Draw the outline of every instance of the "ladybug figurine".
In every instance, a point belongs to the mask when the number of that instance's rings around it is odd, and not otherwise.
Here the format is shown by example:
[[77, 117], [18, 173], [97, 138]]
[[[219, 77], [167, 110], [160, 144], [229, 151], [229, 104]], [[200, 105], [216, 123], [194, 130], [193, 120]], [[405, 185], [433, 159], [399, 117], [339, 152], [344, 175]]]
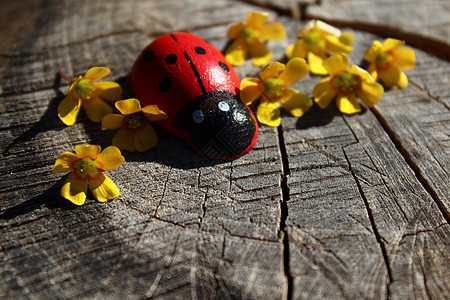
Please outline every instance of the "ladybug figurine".
[[167, 119], [157, 122], [167, 131], [186, 140], [196, 151], [210, 158], [225, 160], [233, 160], [245, 154], [253, 148], [256, 142], [258, 134], [258, 124], [252, 112], [239, 98], [240, 80], [233, 67], [226, 62], [225, 58], [219, 50], [199, 37], [189, 33], [179, 32], [165, 35], [155, 40], [144, 49], [135, 62], [130, 75], [132, 88], [135, 95], [141, 102], [143, 106], [151, 104], [156, 105], [168, 115]]

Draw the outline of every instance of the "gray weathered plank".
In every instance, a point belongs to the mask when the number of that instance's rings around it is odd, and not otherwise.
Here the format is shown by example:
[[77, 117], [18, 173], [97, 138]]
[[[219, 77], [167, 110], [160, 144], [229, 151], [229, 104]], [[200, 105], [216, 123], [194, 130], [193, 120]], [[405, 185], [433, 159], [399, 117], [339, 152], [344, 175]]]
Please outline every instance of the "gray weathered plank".
[[[244, 18], [247, 12], [259, 7], [235, 1], [141, 1], [50, 1], [29, 37], [20, 41], [24, 46], [13, 50], [7, 55], [11, 68], [0, 74], [3, 106], [0, 122], [0, 258], [0, 296], [7, 298], [238, 298], [400, 298], [443, 298], [449, 289], [448, 223], [444, 209], [435, 203], [448, 201], [448, 185], [438, 184], [448, 168], [448, 133], [448, 91], [446, 87], [448, 64], [424, 53], [418, 54], [418, 68], [408, 72], [412, 83], [407, 89], [387, 92], [375, 109], [356, 116], [342, 116], [334, 107], [321, 111], [316, 107], [303, 118], [284, 117], [282, 131], [262, 126], [256, 149], [234, 162], [212, 163], [199, 157], [182, 141], [159, 130], [160, 145], [145, 153], [126, 153], [126, 164], [108, 173], [123, 192], [119, 198], [104, 204], [89, 200], [83, 207], [74, 207], [57, 195], [64, 178], [51, 173], [52, 162], [64, 151], [72, 151], [76, 144], [93, 143], [108, 146], [113, 133], [102, 132], [82, 115], [77, 125], [66, 127], [58, 119], [55, 110], [66, 85], [58, 91], [53, 89], [54, 74], [61, 69], [70, 74], [82, 73], [94, 65], [109, 66], [113, 71], [109, 78], [126, 84], [126, 77], [140, 49], [158, 35], [181, 29], [198, 34], [222, 49], [227, 42], [224, 36], [228, 25]], [[279, 18], [289, 31], [289, 41], [269, 43], [277, 59], [282, 59], [284, 50], [302, 24], [285, 17]], [[308, 94], [320, 77], [307, 77], [295, 86]], [[369, 46], [374, 36], [354, 31], [358, 47]], [[241, 77], [254, 76], [258, 70], [248, 62], [237, 70]], [[361, 51], [359, 47], [351, 57], [356, 62], [361, 61]], [[287, 153], [277, 144], [281, 132]], [[395, 105], [399, 99], [405, 99], [402, 106]], [[283, 155], [289, 164], [283, 166]], [[432, 82], [436, 74], [443, 75]]]
[[[291, 257], [290, 270], [294, 279], [293, 293], [296, 298], [385, 298], [402, 299], [410, 297], [421, 298], [440, 298], [449, 287], [449, 235], [448, 214], [439, 205], [448, 201], [448, 183], [441, 180], [447, 178], [448, 157], [443, 150], [446, 140], [437, 138], [446, 132], [448, 110], [443, 103], [434, 100], [414, 83], [407, 88], [400, 90], [388, 90], [375, 108], [354, 116], [342, 116], [335, 106], [322, 111], [316, 107], [299, 119], [285, 117], [282, 124], [289, 164], [289, 176], [288, 227]], [[369, 47], [374, 36], [354, 31], [356, 50], [350, 56], [352, 61], [359, 64], [363, 59], [364, 47]], [[413, 78], [425, 71], [424, 62], [432, 62], [440, 66], [440, 72], [444, 73], [449, 64], [418, 51], [418, 69], [407, 73]], [[402, 151], [397, 150], [399, 141], [393, 139], [385, 129], [389, 127], [402, 143], [409, 140], [405, 134], [409, 132], [414, 138], [420, 149], [406, 146]], [[419, 172], [427, 173], [424, 178], [431, 181], [429, 190], [423, 187], [423, 178], [417, 178], [412, 166], [406, 161], [404, 155], [418, 162]], [[295, 86], [300, 90], [311, 93], [312, 87], [322, 78], [308, 77]], [[434, 119], [434, 133], [425, 125]], [[448, 78], [444, 76], [438, 81], [443, 85]], [[413, 120], [423, 125], [410, 126]], [[417, 159], [414, 155], [425, 157], [428, 159]], [[429, 159], [434, 152], [438, 158]], [[437, 200], [431, 192], [440, 195]], [[386, 124], [380, 123], [380, 115]]]

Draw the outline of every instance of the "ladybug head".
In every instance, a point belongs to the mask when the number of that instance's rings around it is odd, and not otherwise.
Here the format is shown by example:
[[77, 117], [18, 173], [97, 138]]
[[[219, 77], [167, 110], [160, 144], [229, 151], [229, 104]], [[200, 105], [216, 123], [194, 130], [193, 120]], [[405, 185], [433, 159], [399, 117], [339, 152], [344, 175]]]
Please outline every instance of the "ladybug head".
[[255, 145], [257, 134], [257, 124], [251, 112], [241, 101], [235, 94], [225, 91], [215, 91], [201, 95], [190, 101], [182, 107], [173, 120], [172, 125], [181, 130], [186, 130], [190, 136], [192, 145], [202, 154], [210, 158], [229, 160], [237, 158], [249, 151]]

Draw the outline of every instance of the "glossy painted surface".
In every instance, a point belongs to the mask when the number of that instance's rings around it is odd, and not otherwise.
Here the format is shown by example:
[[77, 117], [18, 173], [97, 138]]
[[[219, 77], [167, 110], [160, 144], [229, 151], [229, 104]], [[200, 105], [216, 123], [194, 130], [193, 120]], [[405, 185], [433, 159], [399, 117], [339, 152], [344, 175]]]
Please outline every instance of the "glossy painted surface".
[[131, 72], [131, 82], [135, 97], [141, 101], [142, 106], [154, 104], [167, 113], [170, 118], [158, 122], [162, 127], [171, 133], [184, 139], [197, 151], [210, 158], [231, 160], [240, 157], [252, 149], [256, 142], [258, 133], [258, 125], [250, 109], [241, 102], [238, 96], [240, 83], [239, 78], [231, 65], [226, 62], [225, 58], [219, 50], [196, 35], [181, 32], [162, 36], [154, 41], [145, 48], [137, 59]]

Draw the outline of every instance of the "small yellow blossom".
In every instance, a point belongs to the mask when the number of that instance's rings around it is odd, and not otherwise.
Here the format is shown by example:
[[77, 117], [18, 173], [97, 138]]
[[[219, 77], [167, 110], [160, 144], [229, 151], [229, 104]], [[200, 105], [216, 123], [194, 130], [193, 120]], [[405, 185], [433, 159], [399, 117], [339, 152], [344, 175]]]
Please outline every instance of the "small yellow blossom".
[[372, 47], [365, 51], [365, 59], [370, 62], [368, 71], [375, 80], [381, 79], [381, 80], [386, 87], [395, 89], [406, 87], [408, 83], [407, 75], [399, 69], [409, 70], [415, 68], [415, 54], [412, 48], [400, 48], [406, 42], [395, 39], [387, 38], [382, 45], [380, 41], [374, 41]]
[[149, 105], [141, 108], [139, 101], [136, 99], [132, 98], [125, 100], [117, 101], [115, 106], [123, 115], [115, 114], [108, 114], [103, 118], [101, 127], [103, 130], [108, 129], [120, 129], [113, 138], [112, 144], [123, 150], [143, 152], [157, 145], [157, 135], [149, 121], [159, 121], [167, 118], [168, 116], [155, 105]]
[[347, 55], [343, 54], [334, 56], [324, 60], [323, 65], [326, 70], [331, 76], [320, 81], [313, 89], [313, 94], [315, 101], [322, 109], [328, 106], [331, 101], [336, 97], [336, 103], [340, 111], [347, 114], [353, 114], [361, 111], [360, 105], [356, 97], [359, 97], [368, 107], [372, 107], [382, 97], [384, 90], [381, 84], [374, 81], [372, 77], [364, 70], [355, 65], [350, 68]]
[[117, 197], [120, 192], [115, 183], [110, 178], [103, 174], [103, 171], [108, 171], [114, 169], [122, 164], [125, 160], [118, 148], [113, 146], [108, 147], [101, 152], [100, 146], [96, 145], [77, 145], [75, 148], [75, 153], [69, 152], [64, 153], [57, 159], [53, 168], [53, 173], [63, 173], [72, 171], [65, 181], [60, 192], [61, 196], [69, 200], [77, 205], [81, 205], [85, 203], [86, 196], [88, 185], [94, 197], [99, 201], [103, 202]]
[[264, 42], [268, 40], [282, 40], [286, 38], [286, 33], [282, 24], [277, 22], [265, 24], [265, 23], [269, 16], [269, 14], [261, 12], [250, 12], [247, 16], [246, 23], [240, 22], [231, 26], [230, 27], [227, 33], [227, 37], [234, 40], [232, 44], [228, 48], [225, 54], [227, 61], [234, 65], [238, 66], [243, 64], [249, 55], [254, 65], [261, 66], [268, 62], [272, 59], [273, 55], [266, 46]]
[[323, 60], [327, 58], [329, 55], [340, 54], [346, 54], [352, 52], [353, 36], [350, 32], [342, 32], [338, 29], [330, 25], [319, 20], [311, 20], [299, 31], [297, 35], [300, 39], [295, 43], [289, 46], [286, 51], [286, 55], [290, 58], [295, 57], [306, 58], [311, 68], [311, 73], [322, 75], [328, 74], [322, 64]]
[[279, 126], [281, 122], [280, 109], [280, 104], [292, 115], [296, 117], [301, 117], [312, 105], [312, 100], [306, 95], [298, 91], [287, 86], [295, 83], [307, 74], [310, 69], [305, 60], [300, 58], [293, 58], [285, 65], [278, 62], [268, 63], [259, 73], [261, 79], [253, 78], [244, 79], [241, 83], [240, 90], [240, 96], [242, 101], [248, 106], [262, 95], [262, 98], [257, 110], [257, 119], [262, 123], [274, 127]]
[[83, 106], [87, 116], [92, 122], [100, 122], [105, 115], [113, 112], [111, 106], [104, 102], [104, 100], [113, 101], [119, 100], [122, 94], [122, 89], [119, 84], [110, 81], [100, 82], [92, 82], [106, 76], [111, 72], [110, 69], [102, 67], [95, 67], [88, 70], [84, 77], [80, 76], [71, 84], [69, 89], [66, 93], [65, 97], [58, 106], [58, 115], [63, 122], [69, 126], [73, 125], [76, 121], [81, 106]]

